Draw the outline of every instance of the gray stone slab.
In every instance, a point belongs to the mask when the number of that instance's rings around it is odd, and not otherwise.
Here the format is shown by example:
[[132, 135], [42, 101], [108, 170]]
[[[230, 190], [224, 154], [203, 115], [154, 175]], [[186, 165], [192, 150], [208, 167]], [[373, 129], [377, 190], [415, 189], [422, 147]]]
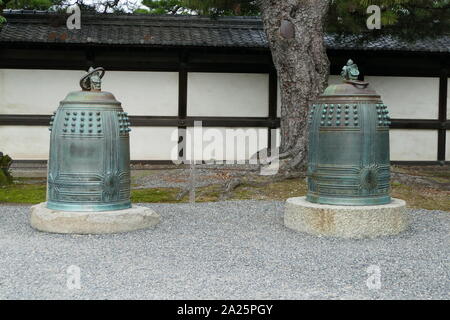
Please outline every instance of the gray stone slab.
[[345, 238], [359, 238], [395, 235], [405, 230], [408, 225], [408, 215], [406, 209], [406, 204], [404, 200], [392, 198], [391, 203], [382, 205], [358, 206], [329, 205], [314, 203], [307, 201], [305, 197], [289, 198], [286, 202], [284, 220], [286, 227], [299, 231], [315, 235], [340, 237]]
[[131, 208], [122, 210], [95, 212], [73, 212], [53, 210], [46, 207], [46, 202], [31, 207], [30, 214], [30, 223], [32, 227], [40, 231], [56, 233], [77, 234], [94, 234], [115, 233], [132, 231], [149, 228], [157, 224], [160, 218], [158, 214], [151, 209], [134, 205]]

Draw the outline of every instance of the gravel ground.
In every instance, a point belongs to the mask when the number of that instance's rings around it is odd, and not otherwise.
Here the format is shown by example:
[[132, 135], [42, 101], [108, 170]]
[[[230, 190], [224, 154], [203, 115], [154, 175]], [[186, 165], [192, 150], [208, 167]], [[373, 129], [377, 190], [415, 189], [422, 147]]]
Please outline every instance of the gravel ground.
[[[61, 235], [41, 233], [34, 230], [27, 224], [29, 206], [0, 206], [0, 299], [231, 299], [449, 299], [449, 242], [450, 212], [411, 210], [412, 227], [400, 236], [361, 240], [347, 240], [314, 237], [289, 230], [283, 226], [283, 202], [239, 201], [195, 204], [165, 204], [147, 205], [161, 214], [162, 222], [154, 229], [123, 234], [95, 236]], [[67, 289], [67, 267], [75, 265], [81, 269], [81, 289]], [[368, 278], [367, 267], [377, 265], [381, 271], [381, 289], [369, 289], [366, 284]]]

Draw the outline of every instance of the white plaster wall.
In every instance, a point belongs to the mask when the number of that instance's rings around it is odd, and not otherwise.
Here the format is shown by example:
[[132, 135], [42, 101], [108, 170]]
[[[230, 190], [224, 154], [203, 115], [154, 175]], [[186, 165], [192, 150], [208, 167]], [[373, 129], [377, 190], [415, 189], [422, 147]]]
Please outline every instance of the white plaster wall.
[[234, 117], [268, 117], [268, 94], [269, 78], [268, 74], [215, 73], [188, 73], [188, 87], [187, 112], [189, 116], [224, 116]]
[[[48, 159], [50, 132], [47, 127], [35, 126], [0, 126], [0, 151], [10, 155], [13, 159], [20, 160], [44, 160]], [[176, 147], [178, 132], [177, 127], [156, 127], [152, 128], [138, 127], [133, 127], [130, 133], [130, 152], [131, 160], [166, 160], [170, 159], [172, 148]], [[175, 140], [171, 141], [172, 134]]]
[[272, 138], [273, 140], [275, 136], [275, 147], [279, 147], [281, 142], [281, 131], [278, 127], [277, 129], [271, 129], [272, 131]]
[[[69, 92], [80, 90], [78, 82], [85, 71], [39, 70], [20, 69], [22, 70], [0, 69], [0, 114], [49, 114], [56, 110], [60, 102]], [[124, 108], [129, 114], [136, 115], [176, 116], [178, 111], [178, 72], [137, 72], [107, 71], [103, 80], [102, 89], [113, 93], [118, 100], [122, 102]]]
[[0, 151], [11, 156], [12, 160], [48, 160], [50, 133], [47, 126], [0, 126]]
[[172, 152], [177, 148], [178, 134], [178, 127], [155, 127], [151, 128], [145, 127], [131, 127], [132, 131], [130, 133], [130, 154], [131, 160], [170, 160]]
[[[229, 74], [189, 73], [188, 114], [200, 116], [267, 116], [268, 100], [268, 75], [254, 74]], [[85, 71], [37, 70], [22, 70], [0, 69], [0, 114], [51, 114], [69, 91], [79, 90], [78, 81]], [[119, 72], [115, 71], [105, 74], [103, 89], [114, 93], [130, 114], [149, 115], [176, 115], [178, 106], [178, 74], [165, 72]], [[365, 77], [382, 96], [389, 107], [392, 118], [437, 118], [438, 102], [438, 78]], [[0, 126], [0, 150], [11, 155], [15, 159], [48, 159], [49, 133], [47, 127], [27, 126]], [[177, 138], [177, 127], [157, 127], [151, 128], [133, 127], [131, 134], [131, 160], [164, 160], [171, 159]], [[391, 160], [436, 160], [437, 148], [437, 130], [391, 130]], [[259, 137], [263, 137], [255, 144], [250, 145], [249, 155], [267, 146], [267, 129], [256, 128]], [[242, 150], [236, 154], [225, 148], [225, 159], [241, 160]], [[450, 160], [450, 134], [447, 130], [446, 158]], [[340, 76], [330, 76], [329, 84], [340, 82]], [[213, 128], [224, 134], [228, 130], [236, 130], [236, 128]], [[450, 118], [450, 108], [446, 117]]]
[[[281, 115], [281, 104], [280, 85], [279, 80], [278, 80], [277, 99], [277, 117], [280, 117]], [[330, 75], [328, 79], [328, 85], [337, 84], [338, 84], [342, 83], [342, 79], [341, 76], [335, 75]]]
[[[22, 160], [44, 160], [48, 158], [49, 138], [50, 134], [47, 127], [35, 126], [0, 126], [0, 150], [10, 155], [13, 159]], [[178, 132], [176, 127], [158, 127], [152, 128], [134, 127], [130, 134], [131, 160], [170, 160], [176, 153]], [[391, 160], [422, 161], [433, 161], [437, 159], [437, 130], [406, 130], [394, 129], [390, 131]], [[248, 146], [249, 151], [246, 155], [244, 150], [240, 148], [239, 152], [231, 148], [231, 144], [226, 144], [226, 131], [230, 132], [237, 128], [204, 128], [206, 135], [210, 140], [203, 142], [202, 150], [200, 144], [196, 144], [196, 155], [204, 155], [201, 151], [211, 144], [220, 149], [221, 144], [224, 148], [224, 160], [238, 160], [247, 159], [249, 154], [251, 155], [263, 148], [267, 147], [267, 129], [261, 128], [253, 128], [257, 133], [258, 138], [257, 143], [252, 143]], [[450, 131], [447, 132], [446, 159], [450, 159]], [[188, 160], [192, 149], [188, 142], [187, 150]], [[216, 133], [224, 137], [222, 141], [215, 138]], [[187, 130], [192, 134], [192, 127]], [[276, 140], [279, 145], [279, 134]], [[242, 128], [243, 131], [252, 128]]]
[[79, 90], [78, 82], [85, 71], [57, 70], [5, 69], [0, 69], [0, 114], [50, 114], [58, 108], [60, 100], [61, 102], [69, 92]]
[[[193, 128], [187, 128], [186, 151], [186, 159], [189, 160], [193, 158], [206, 161], [211, 160], [225, 160], [232, 161], [247, 160], [258, 151], [267, 147], [267, 129], [263, 128], [239, 128], [217, 127], [205, 127], [195, 133]], [[239, 141], [234, 138], [238, 134], [240, 138], [245, 136], [246, 138]]]
[[178, 72], [144, 72], [114, 71], [107, 71], [103, 80], [102, 89], [110, 92], [114, 94], [117, 100], [121, 102], [125, 111], [132, 115], [170, 116], [176, 116], [178, 112]]
[[[412, 130], [390, 129], [390, 157], [392, 161], [399, 160], [408, 161], [433, 161], [437, 160], [437, 131], [433, 130]], [[446, 159], [450, 159], [450, 129], [447, 133], [447, 138]], [[280, 130], [277, 128], [277, 145], [280, 145]]]
[[416, 130], [390, 129], [390, 155], [391, 161], [437, 161], [437, 130]]
[[369, 82], [372, 88], [376, 90], [382, 97], [383, 101], [388, 107], [391, 118], [418, 119], [438, 119], [439, 87], [439, 78], [413, 77], [388, 77], [366, 76], [364, 80]]

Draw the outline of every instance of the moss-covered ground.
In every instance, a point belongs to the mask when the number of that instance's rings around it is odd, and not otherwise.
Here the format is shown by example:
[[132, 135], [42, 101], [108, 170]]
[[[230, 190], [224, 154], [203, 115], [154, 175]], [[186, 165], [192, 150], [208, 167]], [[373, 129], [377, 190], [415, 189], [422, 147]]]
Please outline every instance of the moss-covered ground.
[[[291, 197], [306, 195], [306, 181], [303, 177], [276, 182], [272, 182], [265, 185], [256, 185], [242, 184], [234, 190], [228, 200], [284, 200]], [[433, 187], [417, 184], [404, 184], [392, 181], [392, 196], [407, 201], [408, 207], [450, 211], [450, 192], [448, 188]], [[45, 179], [39, 178], [15, 178], [14, 183], [6, 186], [0, 186], [0, 203], [19, 204], [34, 204], [45, 201], [46, 191]], [[166, 203], [189, 202], [189, 194], [177, 201], [177, 196], [180, 192], [181, 188], [140, 188], [137, 184], [132, 184], [133, 188], [131, 198], [133, 203]], [[431, 179], [443, 185], [450, 185], [450, 172], [449, 167], [408, 167], [393, 167], [393, 171]], [[208, 186], [196, 188], [196, 202], [202, 202], [219, 201], [223, 186], [219, 184], [212, 184]]]

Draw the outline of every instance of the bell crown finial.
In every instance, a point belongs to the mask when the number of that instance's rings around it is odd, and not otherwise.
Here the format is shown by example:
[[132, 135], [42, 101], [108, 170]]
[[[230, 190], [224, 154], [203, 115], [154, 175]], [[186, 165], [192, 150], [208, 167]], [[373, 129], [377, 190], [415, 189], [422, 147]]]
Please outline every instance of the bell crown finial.
[[101, 80], [104, 76], [105, 72], [104, 68], [100, 67], [95, 68], [91, 67], [90, 67], [86, 74], [82, 77], [80, 81], [80, 85], [83, 91], [101, 91]]
[[359, 75], [360, 74], [357, 65], [352, 61], [354, 60], [350, 59], [346, 62], [348, 63], [342, 68], [341, 76], [345, 79], [343, 80], [357, 80]]

